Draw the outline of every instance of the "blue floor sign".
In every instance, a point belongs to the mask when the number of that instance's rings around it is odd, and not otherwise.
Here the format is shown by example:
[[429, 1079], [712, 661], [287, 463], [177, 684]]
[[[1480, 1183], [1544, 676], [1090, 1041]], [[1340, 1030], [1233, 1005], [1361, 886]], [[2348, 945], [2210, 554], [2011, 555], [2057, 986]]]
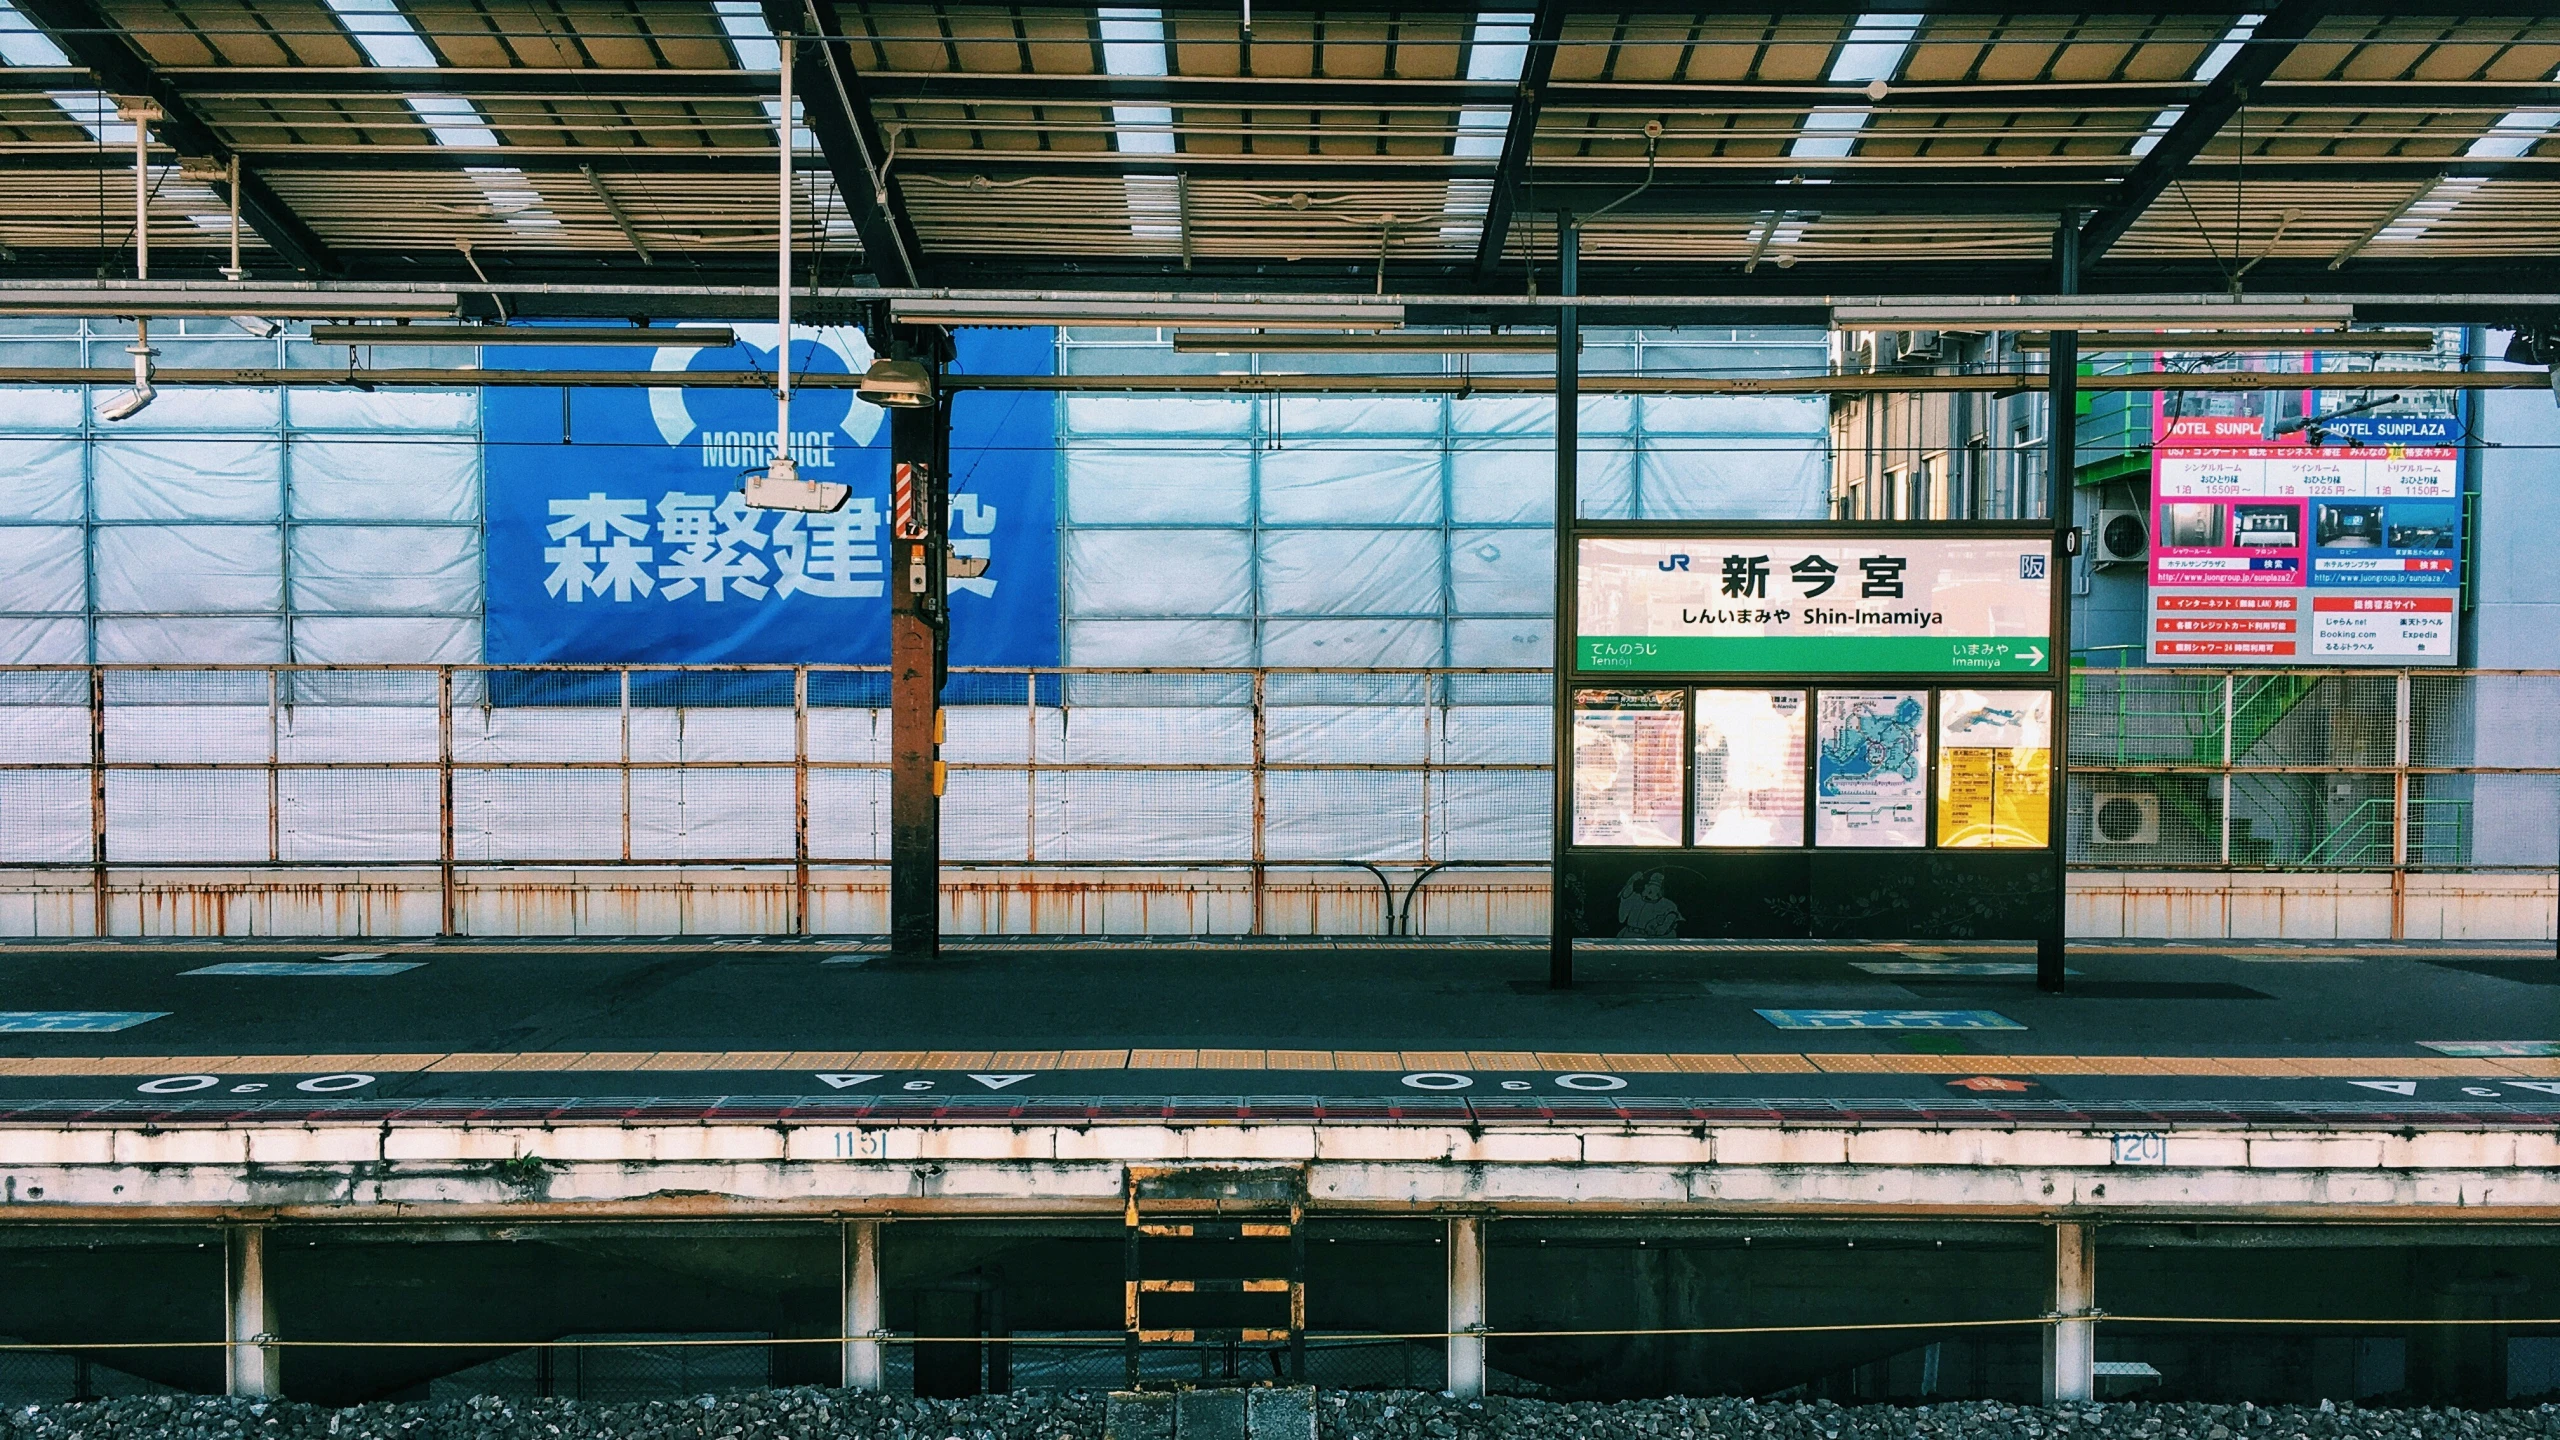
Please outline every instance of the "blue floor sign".
[[2025, 1026], [1998, 1013], [1985, 1010], [1805, 1009], [1760, 1009], [1754, 1012], [1779, 1029], [1808, 1030], [1851, 1029], [1923, 1030], [2024, 1030]]

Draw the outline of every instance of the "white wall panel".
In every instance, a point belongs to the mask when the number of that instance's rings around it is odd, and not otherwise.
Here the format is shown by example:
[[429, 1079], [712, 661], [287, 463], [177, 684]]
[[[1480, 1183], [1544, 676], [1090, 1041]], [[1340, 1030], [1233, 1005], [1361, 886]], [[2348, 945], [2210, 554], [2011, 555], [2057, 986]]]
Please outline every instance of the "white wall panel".
[[1386, 620], [1354, 619], [1275, 619], [1264, 622], [1263, 663], [1272, 666], [1319, 667], [1414, 667], [1441, 664], [1442, 622], [1434, 619]]
[[29, 433], [76, 430], [81, 426], [85, 413], [84, 392], [76, 388], [30, 387], [10, 387], [7, 405], [0, 407], [0, 433]]
[[[1069, 534], [1063, 557], [1070, 613], [1080, 616], [1244, 615], [1251, 613], [1251, 538], [1242, 532], [1170, 530], [1076, 530]], [[1210, 663], [1161, 659], [1155, 663]]]
[[1076, 666], [1137, 666], [1171, 664], [1206, 666], [1251, 666], [1255, 659], [1254, 623], [1248, 620], [1148, 620], [1070, 619], [1065, 626], [1065, 663]]
[[1161, 436], [1180, 435], [1244, 435], [1251, 431], [1259, 401], [1241, 396], [1141, 396], [1070, 394], [1061, 397], [1061, 409], [1068, 432], [1080, 435]]
[[300, 520], [476, 522], [480, 513], [481, 468], [477, 442], [470, 439], [417, 438], [383, 439], [297, 437], [290, 451], [290, 492], [293, 515]]
[[103, 663], [267, 664], [288, 661], [285, 625], [279, 616], [234, 616], [122, 617], [109, 615], [96, 620], [96, 659]]
[[1244, 524], [1251, 518], [1252, 454], [1242, 443], [1229, 441], [1129, 441], [1071, 447], [1065, 452], [1066, 510], [1070, 523], [1088, 525], [1133, 524]]
[[1291, 530], [1263, 532], [1260, 549], [1263, 608], [1267, 614], [1436, 614], [1442, 609], [1441, 538], [1437, 531], [1363, 530]]
[[1698, 438], [1649, 443], [1641, 456], [1641, 505], [1643, 518], [1790, 520], [1826, 518], [1829, 512], [1827, 453], [1817, 442], [1772, 436], [1721, 441]]
[[1554, 664], [1552, 619], [1541, 617], [1504, 617], [1500, 618], [1458, 618], [1449, 622], [1449, 664], [1470, 667], [1540, 667]]
[[375, 431], [469, 431], [479, 422], [479, 393], [474, 390], [376, 390], [368, 393], [350, 388], [295, 389], [290, 398], [290, 420], [294, 428]]
[[259, 522], [279, 519], [283, 505], [283, 445], [275, 438], [226, 436], [155, 440], [101, 440], [94, 446], [94, 513], [100, 520]]
[[468, 664], [481, 660], [482, 628], [476, 616], [443, 617], [298, 616], [293, 623], [294, 658], [305, 663], [336, 664], [401, 663]]
[[1452, 610], [1462, 614], [1487, 614], [1552, 612], [1554, 601], [1554, 537], [1552, 529], [1492, 529], [1452, 531], [1448, 537]]
[[96, 605], [101, 611], [191, 614], [275, 611], [282, 607], [282, 532], [275, 526], [190, 526], [130, 525], [101, 528], [95, 534]]
[[1309, 442], [1267, 452], [1262, 458], [1260, 491], [1261, 517], [1265, 525], [1430, 524], [1440, 520], [1442, 465], [1439, 449], [1372, 443], [1351, 445]]
[[[0, 438], [0, 521], [80, 521], [84, 511], [81, 441], [68, 437]], [[9, 391], [0, 411], [14, 406], [23, 392]]]
[[115, 433], [152, 432], [234, 433], [277, 429], [281, 423], [280, 391], [262, 388], [161, 388], [148, 408], [122, 421], [109, 421], [96, 412], [122, 391], [117, 386], [98, 386], [89, 393], [93, 421]]
[[0, 611], [65, 612], [76, 615], [84, 610], [87, 597], [86, 559], [83, 529], [77, 526], [0, 526]]
[[304, 525], [294, 527], [289, 536], [293, 607], [303, 612], [464, 614], [476, 610], [481, 588], [481, 535], [477, 527]]

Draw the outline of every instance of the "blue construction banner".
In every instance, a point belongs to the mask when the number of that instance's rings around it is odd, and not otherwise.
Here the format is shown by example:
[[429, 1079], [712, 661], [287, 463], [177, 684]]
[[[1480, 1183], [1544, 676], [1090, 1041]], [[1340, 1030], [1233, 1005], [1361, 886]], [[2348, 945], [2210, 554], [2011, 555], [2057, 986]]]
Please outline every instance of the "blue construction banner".
[[[747, 508], [740, 491], [742, 472], [762, 467], [774, 449], [775, 401], [768, 389], [491, 388], [485, 391], [486, 655], [491, 662], [887, 663], [889, 466], [886, 413], [843, 388], [794, 391], [791, 448], [805, 478], [848, 484], [852, 498], [826, 516]], [[991, 561], [984, 576], [950, 580], [954, 666], [1050, 666], [1060, 662], [1053, 392], [964, 393], [954, 405], [950, 495], [952, 549]], [[773, 371], [780, 362], [777, 327], [740, 325], [738, 345], [724, 349], [601, 347], [487, 350], [483, 364], [495, 370]], [[961, 330], [955, 373], [1050, 374], [1055, 370], [1055, 332], [1044, 329]], [[860, 373], [873, 357], [858, 328], [796, 329], [789, 358], [795, 373]]]

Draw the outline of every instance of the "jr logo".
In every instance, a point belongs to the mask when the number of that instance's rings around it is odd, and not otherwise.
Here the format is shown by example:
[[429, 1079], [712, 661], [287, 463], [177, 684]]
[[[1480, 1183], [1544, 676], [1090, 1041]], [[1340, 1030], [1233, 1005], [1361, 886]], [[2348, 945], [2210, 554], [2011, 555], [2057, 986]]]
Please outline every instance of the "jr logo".
[[1690, 557], [1685, 553], [1676, 553], [1659, 562], [1657, 566], [1658, 570], [1665, 572], [1680, 571], [1686, 572], [1689, 568]]

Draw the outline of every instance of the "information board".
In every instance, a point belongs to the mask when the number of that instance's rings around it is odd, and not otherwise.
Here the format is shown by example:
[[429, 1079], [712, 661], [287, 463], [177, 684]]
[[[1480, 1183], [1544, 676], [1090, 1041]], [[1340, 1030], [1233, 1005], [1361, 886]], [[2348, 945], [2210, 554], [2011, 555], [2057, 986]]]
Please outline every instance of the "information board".
[[1582, 537], [1577, 544], [1577, 664], [1583, 671], [1876, 674], [2050, 672], [2050, 542], [2018, 538], [1734, 539]]
[[[2299, 435], [2266, 441], [2255, 418], [2216, 417], [2177, 421], [2154, 447], [2148, 653], [2154, 664], [2452, 664], [2456, 661], [2461, 541], [2459, 450], [2450, 444], [2310, 445]], [[2451, 440], [2450, 422], [2410, 421], [2432, 437]]]
[[2002, 691], [1942, 691], [1936, 765], [1937, 845], [1953, 848], [2040, 848], [2050, 843], [2053, 693], [2042, 690]]
[[1797, 847], [1805, 844], [1806, 695], [1802, 690], [1696, 690], [1693, 701], [1695, 736], [1693, 748], [1694, 844], [1703, 847]]
[[1818, 696], [1815, 772], [1815, 845], [1906, 849], [1927, 844], [1926, 821], [1929, 693], [1925, 691], [1823, 691]]
[[1678, 690], [1587, 690], [1575, 692], [1573, 714], [1573, 844], [1601, 846], [1676, 846], [1681, 844], [1683, 808], [1684, 693]]

